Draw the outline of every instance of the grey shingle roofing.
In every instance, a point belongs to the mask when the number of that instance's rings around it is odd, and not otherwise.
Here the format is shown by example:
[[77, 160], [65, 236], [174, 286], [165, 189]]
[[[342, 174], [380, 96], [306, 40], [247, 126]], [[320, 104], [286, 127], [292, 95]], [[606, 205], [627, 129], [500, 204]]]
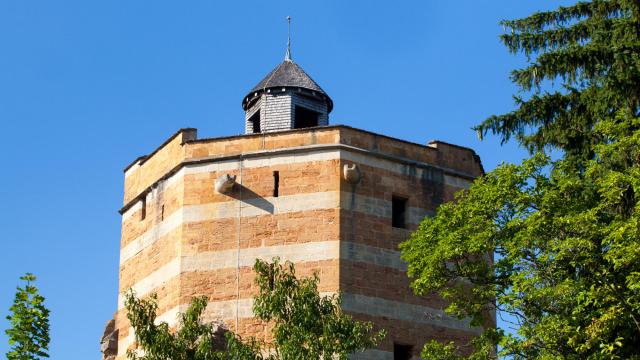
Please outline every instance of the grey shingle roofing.
[[318, 84], [298, 65], [292, 61], [284, 60], [250, 91], [253, 92], [267, 88], [282, 87], [298, 87], [316, 91], [326, 95], [326, 94]]

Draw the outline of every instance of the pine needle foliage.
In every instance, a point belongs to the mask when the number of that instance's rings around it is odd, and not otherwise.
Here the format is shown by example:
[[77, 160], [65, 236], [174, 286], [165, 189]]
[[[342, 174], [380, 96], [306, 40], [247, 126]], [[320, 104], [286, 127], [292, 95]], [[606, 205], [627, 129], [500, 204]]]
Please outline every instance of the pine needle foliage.
[[526, 67], [512, 71], [511, 78], [521, 91], [514, 97], [518, 109], [506, 114], [491, 116], [475, 128], [481, 137], [488, 132], [499, 135], [504, 143], [514, 137], [525, 147], [532, 152], [553, 148], [562, 149], [567, 157], [590, 159], [594, 154], [594, 146], [603, 141], [601, 135], [594, 130], [595, 124], [603, 120], [615, 117], [618, 111], [624, 110], [637, 115], [640, 101], [640, 4], [636, 0], [598, 0], [587, 2], [579, 2], [572, 6], [559, 8], [553, 11], [536, 13], [526, 18], [514, 20], [506, 20], [501, 23], [506, 32], [500, 38], [511, 53], [523, 53], [530, 61]]

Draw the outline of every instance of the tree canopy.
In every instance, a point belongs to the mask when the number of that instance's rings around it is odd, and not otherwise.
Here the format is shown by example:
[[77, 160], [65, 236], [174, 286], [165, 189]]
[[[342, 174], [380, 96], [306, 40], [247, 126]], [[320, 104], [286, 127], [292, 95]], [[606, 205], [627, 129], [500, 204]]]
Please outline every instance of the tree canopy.
[[579, 2], [572, 6], [559, 8], [553, 11], [536, 13], [523, 19], [501, 21], [506, 32], [500, 38], [511, 53], [522, 53], [531, 61], [525, 68], [514, 70], [510, 78], [521, 90], [514, 98], [518, 109], [506, 114], [491, 116], [475, 128], [481, 137], [488, 132], [499, 135], [504, 143], [514, 136], [520, 144], [533, 152], [551, 148], [562, 149], [567, 159], [578, 158], [582, 160], [593, 159], [595, 146], [607, 140], [596, 129], [595, 125], [601, 121], [615, 118], [619, 111], [626, 111], [632, 115], [637, 115], [640, 102], [640, 24], [640, 4], [635, 0], [597, 0], [588, 2]]
[[384, 336], [384, 331], [374, 332], [372, 323], [355, 321], [341, 310], [341, 299], [339, 295], [321, 296], [316, 288], [319, 281], [317, 274], [307, 278], [297, 279], [293, 263], [288, 262], [282, 265], [277, 258], [271, 264], [257, 259], [254, 267], [260, 291], [254, 299], [254, 313], [258, 319], [273, 323], [274, 327], [272, 333], [274, 339], [272, 349], [276, 359], [286, 360], [303, 359], [320, 359], [324, 360], [345, 359], [350, 354], [375, 347]]
[[49, 311], [44, 304], [45, 299], [33, 283], [36, 279], [35, 275], [29, 273], [19, 278], [26, 283], [23, 288], [18, 285], [13, 304], [10, 308], [11, 314], [6, 317], [10, 324], [10, 328], [5, 331], [9, 338], [9, 345], [12, 347], [6, 355], [8, 360], [32, 360], [49, 357], [48, 352], [48, 346], [50, 341], [49, 332]]
[[[519, 165], [504, 164], [477, 180], [468, 191], [457, 194], [455, 202], [442, 205], [435, 216], [424, 220], [417, 231], [401, 246], [404, 260], [408, 261], [413, 290], [419, 294], [437, 292], [450, 301], [449, 312], [460, 317], [471, 317], [476, 324], [481, 323], [496, 308], [513, 323], [514, 333], [490, 329], [474, 343], [477, 351], [467, 358], [483, 359], [499, 344], [501, 355], [519, 359], [640, 359], [640, 206], [637, 201], [640, 188], [640, 1], [591, 1], [502, 23], [506, 30], [502, 40], [511, 52], [524, 54], [530, 61], [529, 66], [512, 72], [512, 80], [521, 88], [516, 98], [517, 109], [507, 114], [490, 117], [475, 128], [482, 136], [491, 131], [505, 141], [514, 138], [531, 152], [531, 157]], [[454, 345], [429, 342], [422, 353], [426, 358], [465, 358]], [[561, 155], [552, 158], [544, 153], [553, 148]]]
[[[157, 313], [157, 298], [154, 293], [147, 299], [139, 299], [130, 291], [125, 294], [125, 305], [127, 309], [127, 316], [134, 330], [138, 346], [145, 352], [141, 354], [135, 350], [128, 349], [127, 354], [128, 358], [134, 360], [196, 360], [225, 359], [223, 350], [226, 346], [226, 331], [217, 324], [212, 322], [202, 322], [201, 319], [207, 304], [207, 297], [198, 297], [194, 298], [186, 311], [180, 314], [177, 330], [173, 331], [167, 322], [156, 323]], [[242, 347], [234, 350], [242, 351], [246, 349]], [[234, 341], [230, 336], [229, 341]]]

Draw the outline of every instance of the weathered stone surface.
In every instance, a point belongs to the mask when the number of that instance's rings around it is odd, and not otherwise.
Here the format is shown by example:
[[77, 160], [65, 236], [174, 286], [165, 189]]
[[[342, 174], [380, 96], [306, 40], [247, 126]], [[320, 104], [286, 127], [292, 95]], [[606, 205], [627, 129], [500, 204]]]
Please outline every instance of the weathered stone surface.
[[118, 329], [116, 329], [116, 324], [115, 319], [112, 319], [107, 322], [103, 335], [100, 341], [100, 350], [103, 354], [102, 359], [105, 360], [115, 360], [118, 352]]
[[229, 330], [222, 321], [214, 321], [212, 325], [214, 329], [212, 341], [213, 345], [213, 348], [222, 351], [226, 348], [226, 343], [227, 343], [225, 335]]
[[359, 167], [355, 164], [344, 164], [343, 169], [343, 174], [344, 178], [348, 183], [353, 184], [357, 184], [360, 180], [360, 171]]

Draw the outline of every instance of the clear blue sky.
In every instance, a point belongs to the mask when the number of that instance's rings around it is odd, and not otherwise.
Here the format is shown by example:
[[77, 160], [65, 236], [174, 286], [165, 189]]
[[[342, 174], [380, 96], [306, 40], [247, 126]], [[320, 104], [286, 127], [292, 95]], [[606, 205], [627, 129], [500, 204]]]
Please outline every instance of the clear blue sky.
[[34, 272], [51, 312], [51, 359], [99, 359], [99, 341], [104, 325], [116, 309], [120, 219], [117, 210], [123, 205], [123, 168], [138, 156], [150, 152], [180, 127], [197, 127], [201, 138], [238, 134], [243, 131], [242, 99], [246, 92], [283, 59], [286, 41], [286, 15], [293, 17], [293, 58], [330, 94], [336, 106], [330, 117], [331, 124], [344, 124], [420, 143], [437, 139], [475, 148], [488, 171], [503, 161], [519, 161], [525, 154], [513, 144], [500, 147], [494, 136], [480, 143], [471, 127], [490, 115], [512, 110], [514, 87], [508, 80], [510, 70], [524, 63], [524, 58], [510, 55], [499, 42], [499, 20], [519, 17], [566, 2], [495, 0], [384, 2], [366, 1], [121, 1], [36, 1], [0, 0], [0, 123], [3, 134], [0, 144], [0, 223], [2, 248], [0, 258], [0, 354], [8, 350], [5, 319], [19, 278], [24, 272]]

